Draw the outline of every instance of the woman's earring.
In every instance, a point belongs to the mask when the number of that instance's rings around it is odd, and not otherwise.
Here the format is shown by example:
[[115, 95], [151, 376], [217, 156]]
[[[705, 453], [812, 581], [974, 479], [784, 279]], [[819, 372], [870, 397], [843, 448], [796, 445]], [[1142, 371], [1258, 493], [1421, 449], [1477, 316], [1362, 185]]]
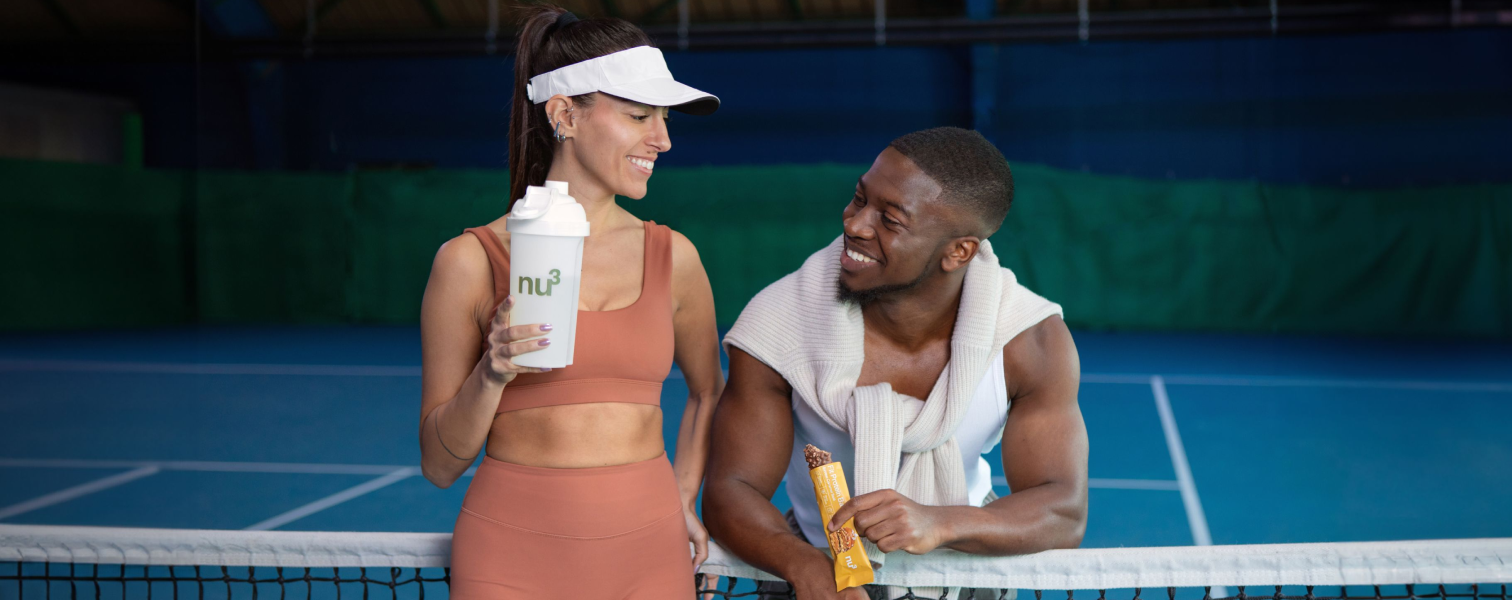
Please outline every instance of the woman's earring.
[[557, 120], [554, 132], [554, 136], [559, 143], [565, 141], [565, 136], [561, 134], [560, 129], [561, 122]]

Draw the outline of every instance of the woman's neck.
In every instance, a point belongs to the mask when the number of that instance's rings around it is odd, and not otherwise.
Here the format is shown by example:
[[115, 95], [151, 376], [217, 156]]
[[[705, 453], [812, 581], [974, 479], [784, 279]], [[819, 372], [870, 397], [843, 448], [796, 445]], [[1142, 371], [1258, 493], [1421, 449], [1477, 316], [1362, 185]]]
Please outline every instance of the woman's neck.
[[603, 231], [612, 223], [622, 216], [623, 209], [616, 204], [614, 195], [600, 182], [575, 163], [558, 156], [549, 170], [545, 179], [568, 182], [568, 191], [583, 208], [591, 231]]

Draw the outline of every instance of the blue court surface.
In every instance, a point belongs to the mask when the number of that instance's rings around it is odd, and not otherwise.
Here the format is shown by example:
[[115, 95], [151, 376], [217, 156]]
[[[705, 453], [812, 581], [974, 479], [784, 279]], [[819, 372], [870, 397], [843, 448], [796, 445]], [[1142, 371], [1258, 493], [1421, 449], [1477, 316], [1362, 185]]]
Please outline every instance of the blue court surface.
[[[1344, 541], [1512, 536], [1512, 344], [1494, 342], [1076, 332], [1083, 368], [1080, 402], [1091, 438], [1091, 515], [1085, 547]], [[450, 531], [469, 480], [439, 490], [418, 474], [419, 348], [416, 328], [207, 329], [0, 335], [0, 523], [226, 529]], [[680, 416], [687, 388], [675, 371], [662, 393], [669, 441]]]

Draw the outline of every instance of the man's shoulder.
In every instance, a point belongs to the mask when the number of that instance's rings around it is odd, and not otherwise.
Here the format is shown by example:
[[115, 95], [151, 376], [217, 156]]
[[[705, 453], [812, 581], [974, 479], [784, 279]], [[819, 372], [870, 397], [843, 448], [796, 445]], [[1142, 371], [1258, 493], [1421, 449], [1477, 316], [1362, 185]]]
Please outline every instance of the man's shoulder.
[[999, 310], [997, 329], [1006, 334], [1006, 342], [1010, 343], [1024, 332], [1039, 325], [1052, 316], [1063, 317], [1063, 310], [1061, 306], [1020, 283], [1011, 269], [1002, 266], [1002, 298], [1003, 308]]
[[[812, 254], [799, 269], [789, 273], [766, 287], [749, 301], [725, 338], [725, 343], [735, 345], [755, 355], [759, 352], [763, 361], [768, 362], [797, 347], [802, 342], [802, 337], [820, 318], [817, 313], [827, 313], [822, 305], [833, 300], [836, 276], [823, 262], [829, 258], [828, 250], [837, 247], [838, 241]], [[832, 267], [838, 268], [836, 261]]]
[[[1079, 358], [1071, 332], [1059, 314], [1053, 314], [1026, 329], [1007, 343], [1003, 349], [1004, 372], [1011, 388], [1033, 388], [1049, 382], [1069, 381], [1078, 382], [1080, 375]], [[1015, 390], [1009, 389], [1010, 397], [1016, 397]]]
[[767, 286], [754, 296], [742, 310], [735, 323], [725, 337], [725, 343], [735, 345], [754, 355], [761, 350], [773, 350], [765, 346], [796, 344], [798, 339], [792, 333], [800, 314], [798, 300], [803, 297], [796, 272], [787, 275]]

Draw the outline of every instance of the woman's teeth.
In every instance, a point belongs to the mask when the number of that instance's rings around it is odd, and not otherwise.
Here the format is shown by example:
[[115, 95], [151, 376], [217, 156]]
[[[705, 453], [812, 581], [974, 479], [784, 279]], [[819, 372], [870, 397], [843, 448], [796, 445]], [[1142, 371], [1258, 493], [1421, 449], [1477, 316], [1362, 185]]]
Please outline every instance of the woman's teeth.
[[867, 263], [873, 263], [877, 261], [853, 251], [847, 249], [845, 251], [847, 256], [858, 262]]
[[628, 160], [633, 164], [649, 171], [654, 169], [654, 162], [649, 160], [642, 159], [634, 157], [628, 157]]

